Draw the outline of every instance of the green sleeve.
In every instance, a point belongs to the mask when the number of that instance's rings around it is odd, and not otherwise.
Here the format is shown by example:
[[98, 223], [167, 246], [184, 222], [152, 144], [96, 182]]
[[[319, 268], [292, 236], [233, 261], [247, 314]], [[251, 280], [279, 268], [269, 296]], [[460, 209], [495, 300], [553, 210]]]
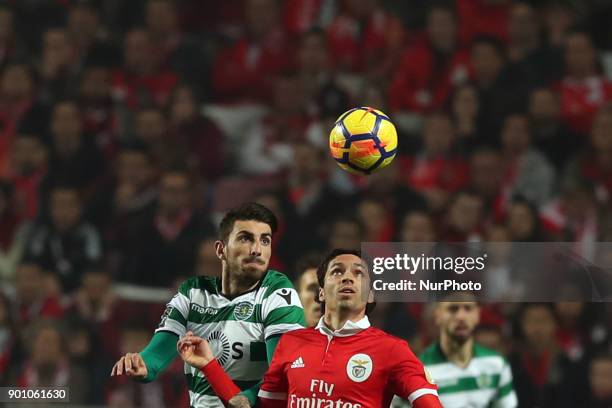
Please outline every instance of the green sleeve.
[[162, 331], [155, 333], [148, 345], [140, 353], [140, 354], [144, 361], [148, 371], [147, 376], [141, 381], [146, 382], [150, 382], [156, 379], [159, 374], [166, 369], [169, 364], [178, 356], [178, 352], [176, 346], [178, 339], [177, 335], [173, 333], [165, 331]]
[[[263, 381], [263, 379], [252, 387], [241, 392], [241, 394], [247, 397], [251, 406], [255, 406], [257, 401], [257, 396], [261, 385]], [[276, 348], [280, 339], [281, 335], [272, 336], [266, 340], [266, 348], [268, 364], [270, 364], [272, 360], [273, 355]]]

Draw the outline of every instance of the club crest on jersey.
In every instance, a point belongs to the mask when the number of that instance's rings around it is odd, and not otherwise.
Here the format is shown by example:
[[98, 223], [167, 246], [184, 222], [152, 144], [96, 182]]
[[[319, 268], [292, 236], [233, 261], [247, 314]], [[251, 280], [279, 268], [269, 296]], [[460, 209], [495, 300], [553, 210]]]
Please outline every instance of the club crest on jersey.
[[493, 380], [491, 376], [486, 374], [481, 374], [476, 380], [477, 384], [479, 388], [488, 388], [492, 386], [493, 382]]
[[243, 321], [249, 319], [252, 315], [254, 310], [254, 306], [251, 302], [244, 301], [237, 304], [234, 309], [234, 315], [237, 321], [238, 320]]
[[372, 373], [373, 367], [372, 359], [366, 354], [356, 354], [349, 358], [346, 369], [348, 377], [355, 382], [362, 382], [368, 379]]

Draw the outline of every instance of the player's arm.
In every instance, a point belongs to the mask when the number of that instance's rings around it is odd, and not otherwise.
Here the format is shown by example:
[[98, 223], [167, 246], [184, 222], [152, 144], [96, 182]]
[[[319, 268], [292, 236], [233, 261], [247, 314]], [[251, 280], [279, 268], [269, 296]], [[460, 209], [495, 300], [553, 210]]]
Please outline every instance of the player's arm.
[[265, 375], [258, 392], [258, 396], [256, 406], [266, 408], [279, 408], [287, 406], [287, 398], [288, 386], [287, 377], [284, 368], [283, 344], [288, 340], [278, 337], [277, 344], [270, 362], [269, 368]]
[[390, 371], [390, 384], [394, 393], [410, 402], [413, 408], [441, 408], [442, 406], [438, 397], [436, 385], [428, 377], [424, 367], [411, 350], [405, 341], [397, 341], [390, 354], [394, 356], [396, 360]]
[[504, 366], [500, 375], [500, 379], [496, 395], [492, 405], [493, 408], [516, 408], [518, 405], [518, 399], [513, 387], [513, 380], [510, 366], [507, 361], [504, 360]]
[[149, 382], [155, 380], [159, 374], [165, 370], [178, 354], [176, 350], [176, 340], [186, 332], [187, 318], [190, 303], [189, 292], [191, 287], [189, 279], [181, 285], [178, 292], [167, 305], [155, 334], [147, 346], [139, 353], [127, 353], [118, 360], [111, 371], [111, 375], [126, 375], [145, 382]]

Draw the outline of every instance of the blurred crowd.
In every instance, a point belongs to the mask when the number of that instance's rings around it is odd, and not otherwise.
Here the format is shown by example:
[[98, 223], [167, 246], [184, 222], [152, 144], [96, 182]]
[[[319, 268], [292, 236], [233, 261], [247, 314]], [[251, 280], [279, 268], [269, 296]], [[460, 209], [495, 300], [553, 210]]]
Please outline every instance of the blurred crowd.
[[[280, 220], [271, 266], [296, 279], [310, 323], [317, 317], [311, 270], [318, 262], [316, 254], [334, 247], [354, 248], [365, 242], [569, 241], [581, 257], [591, 259], [596, 241], [612, 241], [612, 4], [604, 1], [418, 0], [129, 0], [3, 0], [0, 9], [0, 383], [24, 386], [70, 386], [72, 403], [117, 406], [188, 406], [188, 397], [180, 363], [174, 364], [160, 381], [148, 385], [108, 378], [117, 356], [144, 348], [176, 284], [191, 275], [218, 275], [220, 266], [213, 249], [218, 219], [226, 209], [249, 199], [272, 208]], [[560, 302], [556, 304], [487, 305], [477, 339], [510, 357], [521, 407], [612, 406], [612, 306], [605, 303]], [[389, 114], [399, 131], [399, 153], [390, 167], [366, 178], [343, 173], [327, 155], [328, 133], [339, 114], [353, 106], [373, 106]], [[409, 340], [416, 353], [436, 338], [429, 304], [380, 304], [372, 318], [376, 325]]]

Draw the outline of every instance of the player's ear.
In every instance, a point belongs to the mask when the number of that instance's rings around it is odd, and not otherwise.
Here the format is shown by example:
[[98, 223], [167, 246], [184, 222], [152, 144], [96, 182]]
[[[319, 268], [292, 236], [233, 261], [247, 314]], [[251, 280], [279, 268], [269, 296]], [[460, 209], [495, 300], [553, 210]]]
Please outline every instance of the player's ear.
[[325, 298], [323, 288], [319, 288], [319, 292], [318, 297], [320, 302], [325, 302]]
[[225, 249], [225, 245], [223, 241], [219, 240], [215, 241], [215, 250], [217, 258], [221, 260], [226, 260]]
[[368, 296], [367, 304], [371, 304], [375, 302], [374, 294], [374, 291], [372, 290], [370, 290]]

